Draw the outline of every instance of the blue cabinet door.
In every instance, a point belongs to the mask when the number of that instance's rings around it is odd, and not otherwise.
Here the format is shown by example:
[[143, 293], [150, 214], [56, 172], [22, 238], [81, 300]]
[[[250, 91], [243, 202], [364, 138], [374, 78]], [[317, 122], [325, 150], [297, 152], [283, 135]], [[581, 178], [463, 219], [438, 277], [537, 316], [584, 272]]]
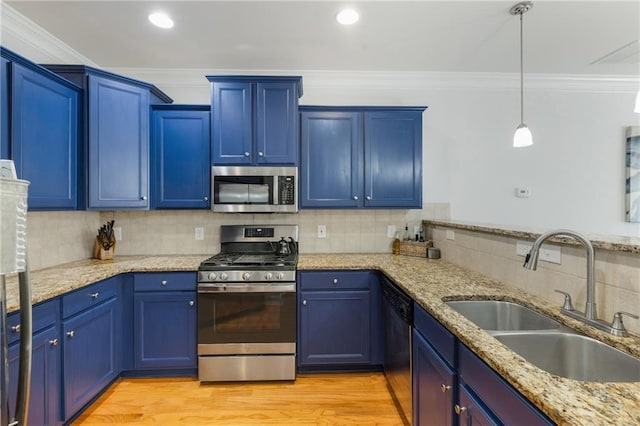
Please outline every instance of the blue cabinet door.
[[196, 339], [196, 308], [195, 304], [196, 292], [141, 292], [134, 295], [134, 323], [135, 327], [134, 336], [134, 368], [139, 369], [167, 369], [188, 368], [193, 369], [197, 368]]
[[230, 164], [248, 165], [252, 163], [252, 121], [253, 117], [252, 98], [252, 84], [247, 82], [213, 82], [212, 87], [212, 93], [211, 148], [213, 164], [223, 165]]
[[88, 93], [89, 141], [88, 145], [89, 209], [144, 209], [148, 207], [149, 141], [149, 90], [144, 88], [89, 74]]
[[366, 207], [389, 207], [422, 208], [422, 111], [366, 111], [364, 115], [364, 144], [365, 168], [364, 183], [365, 203]]
[[119, 364], [119, 354], [120, 346], [118, 342], [120, 335], [119, 303], [117, 298], [112, 298], [80, 313], [63, 322], [63, 344], [64, 348], [63, 363], [64, 391], [64, 419], [68, 420], [117, 377], [120, 371]]
[[363, 171], [361, 120], [362, 115], [357, 112], [325, 111], [310, 110], [301, 112], [301, 137], [300, 208], [320, 208], [324, 207], [353, 208], [363, 206], [362, 194], [363, 190], [361, 178]]
[[[32, 335], [32, 364], [28, 424], [33, 425], [55, 425], [60, 423], [60, 402], [61, 374], [59, 332], [57, 326], [51, 326]], [[20, 344], [10, 346], [8, 355], [11, 387], [9, 394], [9, 406], [13, 411], [16, 402]]]
[[301, 291], [300, 296], [301, 303], [299, 311], [299, 352], [298, 361], [300, 366], [309, 366], [352, 365], [356, 364], [365, 365], [370, 363], [371, 359], [370, 330], [370, 314], [369, 291]]
[[30, 181], [28, 205], [30, 209], [75, 209], [77, 204], [77, 155], [78, 133], [78, 105], [79, 91], [63, 85], [42, 74], [13, 62], [11, 89], [12, 105], [11, 110], [12, 130], [11, 135], [12, 143], [11, 154], [14, 160], [18, 177]]
[[454, 400], [456, 393], [456, 374], [437, 353], [419, 332], [413, 329], [413, 353], [412, 364], [413, 386], [413, 425], [417, 426], [436, 425], [440, 426], [453, 425], [454, 413]]
[[292, 82], [257, 82], [256, 86], [255, 129], [255, 143], [252, 155], [256, 164], [296, 164], [298, 160], [298, 125], [298, 107], [297, 84]]
[[[459, 403], [456, 410], [457, 416], [457, 420], [456, 424], [460, 426], [499, 426], [501, 424], [490, 412], [466, 385], [461, 385], [459, 389]], [[527, 424], [526, 422], [521, 424]]]
[[9, 130], [10, 116], [9, 93], [9, 66], [10, 62], [3, 57], [0, 60], [0, 159], [9, 159]]
[[209, 197], [210, 193], [210, 116], [209, 107], [185, 106], [155, 106], [152, 112], [152, 148], [153, 172], [151, 176], [152, 202], [155, 208], [206, 209], [210, 207]]

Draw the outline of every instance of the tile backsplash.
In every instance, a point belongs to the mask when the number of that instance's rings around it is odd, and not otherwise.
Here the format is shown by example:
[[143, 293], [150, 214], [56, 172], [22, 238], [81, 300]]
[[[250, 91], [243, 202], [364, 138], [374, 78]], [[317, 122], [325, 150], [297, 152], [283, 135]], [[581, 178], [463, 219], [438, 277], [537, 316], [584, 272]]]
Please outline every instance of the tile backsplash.
[[[442, 258], [450, 262], [475, 271], [536, 295], [553, 303], [560, 307], [565, 297], [553, 290], [557, 289], [571, 294], [575, 308], [584, 312], [586, 300], [586, 250], [582, 247], [561, 245], [561, 264], [550, 263], [541, 260], [536, 271], [523, 269], [524, 257], [516, 255], [516, 245], [517, 239], [458, 229], [454, 230], [454, 240], [447, 239], [445, 227], [437, 227], [429, 230], [435, 246], [441, 249]], [[615, 312], [624, 311], [640, 315], [640, 255], [624, 252], [596, 249], [595, 258], [596, 301], [600, 318], [610, 323]], [[625, 318], [625, 324], [628, 329], [636, 334], [640, 334], [640, 321]]]

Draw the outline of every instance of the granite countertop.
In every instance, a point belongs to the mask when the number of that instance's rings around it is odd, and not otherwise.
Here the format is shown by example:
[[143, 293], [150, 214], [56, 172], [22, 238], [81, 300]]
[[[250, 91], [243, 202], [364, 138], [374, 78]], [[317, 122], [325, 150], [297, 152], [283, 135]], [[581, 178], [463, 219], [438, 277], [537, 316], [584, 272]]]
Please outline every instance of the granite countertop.
[[[562, 323], [636, 356], [640, 356], [640, 337], [617, 338], [591, 328], [559, 313], [558, 307], [520, 290], [441, 260], [383, 254], [303, 254], [299, 256], [298, 270], [338, 269], [347, 270], [369, 269], [382, 271], [474, 352], [553, 420], [561, 425], [621, 425], [640, 424], [640, 383], [596, 383], [571, 380], [552, 375], [533, 366], [485, 332], [447, 306], [442, 301], [468, 298], [516, 301], [548, 315]], [[115, 275], [128, 272], [181, 271], [196, 271], [199, 265], [208, 255], [176, 256], [117, 256], [113, 261], [85, 260], [31, 272], [33, 302], [38, 303]], [[7, 279], [7, 302], [9, 313], [18, 309], [17, 284], [16, 275]]]
[[[430, 220], [424, 220], [423, 223], [428, 226], [448, 228], [464, 230], [527, 240], [534, 240], [550, 229], [537, 229], [528, 227], [506, 226], [481, 223], [458, 221]], [[597, 249], [625, 252], [640, 254], [640, 237], [586, 234], [586, 238], [591, 242], [593, 247]], [[565, 236], [555, 236], [550, 239], [551, 242], [570, 245], [580, 245], [575, 239]]]

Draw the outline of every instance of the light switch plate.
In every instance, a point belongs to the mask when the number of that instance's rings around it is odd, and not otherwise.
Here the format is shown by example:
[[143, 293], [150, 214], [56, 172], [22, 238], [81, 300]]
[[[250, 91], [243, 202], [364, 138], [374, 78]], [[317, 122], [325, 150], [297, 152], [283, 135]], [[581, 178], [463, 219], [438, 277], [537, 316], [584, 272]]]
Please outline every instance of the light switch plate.
[[445, 238], [448, 240], [455, 240], [455, 232], [452, 230], [446, 230], [445, 234]]
[[204, 228], [202, 227], [196, 227], [195, 230], [195, 240], [202, 241], [200, 240], [204, 240]]
[[118, 241], [122, 241], [122, 231], [121, 227], [114, 227], [113, 230], [115, 239]]
[[390, 238], [395, 238], [396, 230], [396, 226], [394, 225], [387, 225], [387, 237]]

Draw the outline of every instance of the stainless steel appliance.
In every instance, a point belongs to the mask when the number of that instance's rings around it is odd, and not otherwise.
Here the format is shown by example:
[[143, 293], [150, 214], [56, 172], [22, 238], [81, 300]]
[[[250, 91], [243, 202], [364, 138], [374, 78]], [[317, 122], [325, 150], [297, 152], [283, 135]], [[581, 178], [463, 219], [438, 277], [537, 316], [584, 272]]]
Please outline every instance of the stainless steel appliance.
[[281, 167], [213, 166], [212, 171], [212, 198], [211, 207], [213, 211], [222, 212], [271, 212], [290, 213], [298, 211], [297, 204], [298, 182], [297, 167]]
[[[202, 262], [198, 271], [198, 365], [199, 379], [204, 382], [221, 381], [289, 380], [295, 380], [296, 320], [296, 276], [298, 227], [294, 225], [234, 225], [221, 227], [221, 252]], [[287, 251], [283, 247], [283, 239], [287, 245]]]
[[[17, 179], [13, 162], [9, 160], [0, 160], [0, 316], [0, 425], [27, 425], [28, 421], [31, 371], [32, 333], [32, 317], [31, 294], [26, 248], [27, 204], [27, 189], [30, 182]], [[8, 365], [7, 306], [6, 275], [18, 272], [18, 283], [20, 318], [20, 351], [16, 403], [15, 407], [9, 407], [9, 393], [10, 387]]]
[[411, 325], [413, 321], [413, 309], [412, 300], [383, 276], [381, 284], [383, 299], [384, 345], [384, 372], [393, 397], [405, 423], [410, 425], [412, 421], [412, 383], [411, 360]]

